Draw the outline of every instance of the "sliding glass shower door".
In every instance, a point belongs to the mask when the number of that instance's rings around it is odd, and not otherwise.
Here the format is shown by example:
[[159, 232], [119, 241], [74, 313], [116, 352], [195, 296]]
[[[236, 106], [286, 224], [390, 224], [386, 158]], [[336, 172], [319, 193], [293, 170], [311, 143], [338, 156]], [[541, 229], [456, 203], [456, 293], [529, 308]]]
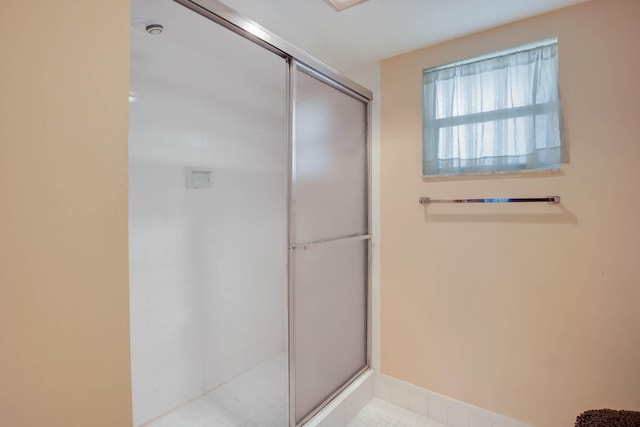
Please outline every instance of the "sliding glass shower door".
[[368, 367], [369, 202], [368, 197], [368, 91], [303, 52], [236, 14], [217, 0], [132, 0], [130, 123], [130, 204], [132, 401], [135, 426], [183, 425], [300, 427]]
[[289, 425], [287, 334], [287, 209], [287, 75], [289, 61], [171, 0], [132, 0], [130, 122], [129, 145], [130, 183], [131, 348], [133, 417], [135, 426], [170, 426], [204, 425], [220, 427], [259, 426], [285, 426]]
[[367, 101], [361, 97], [302, 65], [294, 63], [291, 71], [292, 85], [291, 90], [293, 133], [290, 245], [291, 288], [290, 305], [293, 317], [290, 328], [292, 365], [290, 379], [292, 394], [292, 417], [296, 425], [312, 417], [323, 404], [334, 396], [367, 367], [369, 245], [368, 194]]

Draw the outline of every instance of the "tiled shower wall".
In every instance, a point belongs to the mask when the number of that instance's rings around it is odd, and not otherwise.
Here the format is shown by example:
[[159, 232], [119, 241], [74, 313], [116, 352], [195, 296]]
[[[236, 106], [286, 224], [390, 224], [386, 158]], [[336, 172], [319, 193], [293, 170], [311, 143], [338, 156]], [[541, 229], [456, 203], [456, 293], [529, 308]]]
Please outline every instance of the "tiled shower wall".
[[[132, 379], [135, 426], [156, 417], [284, 351], [286, 347], [286, 183], [284, 116], [284, 90], [263, 83], [248, 81], [235, 70], [229, 70], [201, 59], [178, 57], [187, 53], [174, 49], [173, 61], [203, 61], [192, 68], [203, 74], [202, 93], [175, 86], [182, 84], [162, 75], [156, 79], [132, 75], [132, 86], [138, 99], [131, 104], [130, 142], [130, 281]], [[185, 168], [189, 166], [212, 168], [213, 183], [210, 188], [186, 188]], [[226, 90], [217, 90], [215, 100], [205, 86], [223, 78]], [[192, 76], [187, 83], [196, 87], [198, 76]], [[243, 88], [237, 97], [234, 93], [233, 86]]]

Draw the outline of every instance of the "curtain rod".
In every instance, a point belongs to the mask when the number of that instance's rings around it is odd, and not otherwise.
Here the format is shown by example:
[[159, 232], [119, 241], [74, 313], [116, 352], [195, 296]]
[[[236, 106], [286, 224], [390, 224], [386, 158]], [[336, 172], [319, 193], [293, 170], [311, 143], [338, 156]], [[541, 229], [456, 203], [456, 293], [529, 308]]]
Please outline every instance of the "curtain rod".
[[449, 63], [423, 69], [423, 75], [431, 72], [443, 70], [476, 63], [497, 58], [505, 57], [517, 53], [526, 52], [545, 47], [552, 46], [558, 43], [558, 38], [556, 37], [546, 39], [510, 48], [505, 49], [495, 52], [481, 55]]
[[560, 196], [546, 196], [548, 197], [528, 198], [486, 198], [464, 199], [434, 199], [427, 197], [422, 197], [418, 200], [421, 205], [425, 205], [433, 203], [527, 203], [546, 202], [550, 204], [560, 204]]

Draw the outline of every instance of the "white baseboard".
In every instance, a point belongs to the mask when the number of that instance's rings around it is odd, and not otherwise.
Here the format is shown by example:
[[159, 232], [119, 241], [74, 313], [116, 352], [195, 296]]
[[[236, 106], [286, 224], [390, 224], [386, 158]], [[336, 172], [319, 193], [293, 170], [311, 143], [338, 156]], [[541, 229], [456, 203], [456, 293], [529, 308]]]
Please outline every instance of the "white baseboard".
[[388, 401], [418, 414], [426, 416], [450, 427], [534, 427], [525, 423], [448, 397], [382, 374], [376, 374], [374, 391], [376, 397]]

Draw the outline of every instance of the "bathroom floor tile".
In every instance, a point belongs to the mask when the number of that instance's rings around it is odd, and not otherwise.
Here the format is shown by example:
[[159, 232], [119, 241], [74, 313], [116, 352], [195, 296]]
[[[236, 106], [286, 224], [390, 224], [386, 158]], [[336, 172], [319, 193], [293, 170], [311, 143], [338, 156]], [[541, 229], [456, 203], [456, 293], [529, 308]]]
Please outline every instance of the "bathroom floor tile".
[[[287, 358], [285, 354], [281, 354], [193, 401], [187, 403], [143, 426], [146, 427], [286, 427], [288, 414], [287, 395], [288, 385]], [[445, 425], [394, 404], [378, 398], [373, 398], [354, 418], [347, 427], [446, 427]]]
[[378, 398], [373, 398], [354, 418], [347, 427], [442, 427], [446, 427], [445, 425], [436, 421], [410, 411], [397, 405]]

